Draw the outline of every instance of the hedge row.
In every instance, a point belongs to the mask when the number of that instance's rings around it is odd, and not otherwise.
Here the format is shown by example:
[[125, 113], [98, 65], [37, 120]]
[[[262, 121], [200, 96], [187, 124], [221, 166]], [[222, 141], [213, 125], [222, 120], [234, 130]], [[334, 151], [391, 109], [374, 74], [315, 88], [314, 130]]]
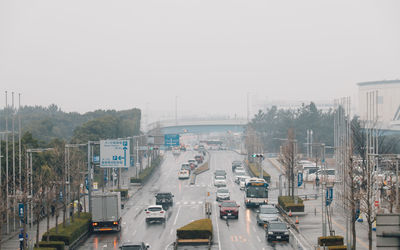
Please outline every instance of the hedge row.
[[152, 160], [150, 168], [149, 166], [140, 173], [138, 178], [134, 177], [133, 176], [130, 180], [131, 183], [143, 183], [150, 177], [153, 172], [153, 170], [159, 166], [161, 162], [162, 159], [161, 156], [158, 156], [158, 157]]
[[[321, 246], [330, 246], [334, 247], [343, 246], [344, 239], [343, 236], [326, 236], [324, 237], [318, 237], [318, 245]], [[337, 248], [332, 248], [335, 249]], [[340, 247], [339, 249], [341, 249]]]
[[211, 237], [213, 232], [212, 223], [210, 219], [201, 219], [192, 222], [178, 229], [177, 230], [177, 235], [178, 239], [207, 239]]
[[[65, 226], [64, 228], [61, 222], [58, 226], [58, 232], [57, 234], [55, 228], [50, 229], [49, 233], [49, 237], [50, 241], [61, 241], [65, 243], [65, 245], [69, 245], [86, 233], [89, 229], [91, 219], [91, 215], [88, 213], [80, 213], [80, 216], [78, 216], [77, 212], [74, 216], [74, 221]], [[45, 241], [47, 238], [47, 233], [48, 235], [47, 231], [42, 237], [42, 241]]]
[[279, 196], [278, 198], [278, 202], [281, 207], [287, 212], [291, 211], [294, 212], [304, 212], [304, 206], [303, 201], [300, 197], [296, 197], [298, 201], [296, 205], [294, 199], [290, 196]]
[[62, 241], [48, 241], [50, 242], [44, 241], [40, 241], [38, 245], [40, 246], [38, 247], [45, 248], [53, 248], [57, 250], [64, 250], [65, 248], [65, 243]]
[[197, 175], [198, 174], [202, 173], [209, 170], [209, 165], [207, 161], [206, 163], [205, 163], [201, 166], [196, 169], [195, 169], [193, 173]]
[[[259, 177], [260, 176], [260, 172], [258, 167], [257, 167], [255, 163], [248, 163], [248, 168], [252, 175], [256, 177]], [[269, 174], [264, 170], [263, 171], [263, 179], [267, 181], [269, 184], [271, 179], [271, 178]]]
[[115, 190], [111, 190], [111, 192], [120, 192], [121, 198], [121, 200], [125, 200], [129, 198], [128, 193], [128, 189], [113, 189]]

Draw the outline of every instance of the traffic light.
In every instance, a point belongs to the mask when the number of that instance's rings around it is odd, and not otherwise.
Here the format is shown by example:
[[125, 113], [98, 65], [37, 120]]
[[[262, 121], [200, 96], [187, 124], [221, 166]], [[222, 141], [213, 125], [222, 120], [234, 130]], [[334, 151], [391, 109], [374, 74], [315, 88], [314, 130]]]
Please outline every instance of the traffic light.
[[264, 158], [263, 154], [253, 154], [252, 157], [255, 158], [259, 158], [264, 159]]

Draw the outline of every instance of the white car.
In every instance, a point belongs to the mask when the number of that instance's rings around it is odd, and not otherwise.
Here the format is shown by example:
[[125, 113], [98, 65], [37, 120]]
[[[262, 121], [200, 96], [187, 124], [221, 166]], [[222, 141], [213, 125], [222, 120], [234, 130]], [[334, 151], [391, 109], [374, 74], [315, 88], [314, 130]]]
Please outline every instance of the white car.
[[146, 215], [146, 223], [149, 223], [154, 221], [164, 223], [166, 219], [166, 213], [165, 211], [161, 205], [152, 205], [145, 209]]
[[239, 183], [240, 189], [240, 190], [244, 190], [245, 189], [246, 181], [251, 178], [247, 176], [248, 177], [241, 178]]
[[224, 176], [215, 176], [214, 181], [214, 186], [221, 187], [221, 186], [225, 187], [226, 185], [226, 178], [225, 180]]
[[235, 170], [235, 175], [240, 176], [245, 176], [246, 174], [245, 170]]
[[190, 174], [188, 170], [180, 170], [178, 173], [178, 179], [188, 179], [190, 176]]

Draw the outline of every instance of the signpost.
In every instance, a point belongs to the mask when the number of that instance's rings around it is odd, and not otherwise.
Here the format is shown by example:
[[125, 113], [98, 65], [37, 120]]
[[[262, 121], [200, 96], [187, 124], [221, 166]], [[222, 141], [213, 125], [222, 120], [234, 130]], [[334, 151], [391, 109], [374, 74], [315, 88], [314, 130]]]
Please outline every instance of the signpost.
[[304, 173], [300, 172], [298, 174], [298, 187], [300, 187], [303, 183], [303, 174]]
[[19, 215], [20, 219], [22, 220], [24, 217], [24, 204], [23, 203], [19, 203], [18, 205]]
[[333, 187], [328, 187], [326, 190], [326, 206], [328, 206], [332, 203], [333, 199]]
[[129, 140], [100, 140], [100, 168], [125, 168], [129, 167], [130, 163], [130, 145]]
[[172, 147], [181, 145], [180, 144], [180, 140], [179, 142], [180, 137], [179, 134], [166, 134], [164, 137], [164, 145], [168, 147]]

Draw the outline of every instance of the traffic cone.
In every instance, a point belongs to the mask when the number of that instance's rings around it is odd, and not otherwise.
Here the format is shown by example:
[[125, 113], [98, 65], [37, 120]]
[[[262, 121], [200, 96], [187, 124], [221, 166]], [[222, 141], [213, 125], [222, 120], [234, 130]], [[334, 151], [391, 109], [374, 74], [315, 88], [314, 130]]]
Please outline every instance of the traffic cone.
[[295, 224], [299, 224], [299, 220], [297, 215], [296, 217]]
[[361, 212], [357, 220], [357, 222], [363, 222], [363, 218]]
[[372, 230], [375, 231], [376, 231], [376, 221], [374, 221], [372, 226]]
[[292, 211], [290, 209], [289, 212], [288, 216], [291, 217], [292, 217]]

